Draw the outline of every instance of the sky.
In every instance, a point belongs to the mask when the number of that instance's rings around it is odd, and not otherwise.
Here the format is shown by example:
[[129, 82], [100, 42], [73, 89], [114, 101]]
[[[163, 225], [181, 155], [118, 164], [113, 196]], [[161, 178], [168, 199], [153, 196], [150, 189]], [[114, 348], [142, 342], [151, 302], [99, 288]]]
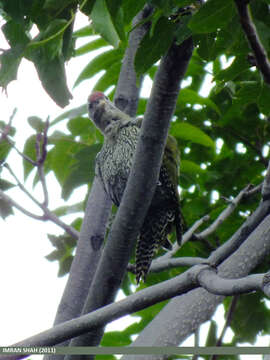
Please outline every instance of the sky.
[[[44, 257], [53, 250], [46, 233], [59, 234], [63, 231], [50, 222], [39, 222], [24, 215], [15, 210], [15, 216], [10, 216], [4, 221], [0, 218], [0, 282], [1, 286], [0, 309], [0, 346], [6, 346], [44, 330], [52, 326], [57, 307], [61, 298], [67, 277], [57, 278], [58, 266], [57, 262], [50, 262]], [[25, 137], [33, 133], [27, 122], [27, 117], [36, 115], [45, 120], [49, 114], [51, 119], [62, 113], [63, 109], [59, 108], [46, 93], [40, 84], [34, 66], [24, 59], [19, 69], [17, 81], [13, 81], [7, 88], [7, 93], [0, 93], [0, 120], [7, 122], [15, 107], [19, 109], [12, 123], [17, 128], [16, 143], [17, 147], [22, 150]], [[73, 99], [70, 104], [65, 110], [78, 106], [85, 102], [93, 86], [93, 82], [85, 81], [76, 88], [72, 89], [75, 80], [90, 59], [83, 56], [74, 60], [70, 60], [66, 66], [68, 83], [73, 95]], [[64, 204], [60, 194], [60, 188], [52, 175], [48, 178], [49, 192], [53, 193], [53, 201], [50, 208], [55, 208]], [[9, 194], [18, 202], [28, 209], [40, 214], [30, 201], [17, 189], [12, 189]], [[12, 164], [17, 164], [14, 170], [22, 181], [22, 160], [14, 151], [11, 160]], [[83, 187], [72, 194], [71, 201], [75, 203], [84, 199], [87, 188]], [[39, 199], [41, 193], [39, 185], [33, 191], [31, 185], [32, 177], [30, 176], [26, 184], [29, 190]], [[130, 321], [126, 318], [116, 322], [111, 328], [124, 328]], [[81, 15], [74, 26], [78, 28], [85, 26], [88, 22], [87, 18]], [[0, 48], [9, 48], [1, 32], [0, 33]], [[262, 346], [268, 346], [269, 338], [258, 344]], [[261, 358], [253, 356], [252, 360], [257, 360]], [[185, 346], [193, 346], [190, 342]], [[218, 319], [223, 315], [219, 312]], [[145, 95], [149, 89], [144, 89]]]

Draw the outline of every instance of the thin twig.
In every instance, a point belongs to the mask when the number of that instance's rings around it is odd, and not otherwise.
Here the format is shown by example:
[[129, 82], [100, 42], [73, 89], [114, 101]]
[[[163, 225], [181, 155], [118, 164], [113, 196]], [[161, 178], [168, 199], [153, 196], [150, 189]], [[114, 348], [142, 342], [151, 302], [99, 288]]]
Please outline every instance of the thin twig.
[[157, 259], [157, 261], [162, 261], [166, 259], [170, 258], [187, 242], [187, 240], [188, 242], [195, 232], [202, 224], [210, 219], [209, 215], [205, 215], [200, 219], [195, 222], [186, 232], [183, 236], [181, 245], [178, 245], [176, 242], [173, 246], [173, 249]]
[[214, 232], [215, 232], [218, 227], [231, 215], [242, 199], [250, 188], [250, 184], [240, 191], [240, 192], [221, 213], [217, 218], [209, 227], [198, 234], [196, 234], [196, 238], [200, 239], [204, 239], [206, 238]]
[[[173, 246], [173, 249], [162, 256], [154, 260], [151, 265], [150, 272], [157, 272], [165, 270], [170, 268], [184, 266], [191, 266], [196, 264], [190, 262], [189, 258], [185, 258], [171, 259], [180, 248], [193, 236], [195, 232], [202, 224], [210, 219], [209, 215], [206, 215], [194, 223], [192, 227], [183, 235], [182, 244], [179, 246], [176, 242]], [[246, 186], [243, 190], [240, 191], [236, 198], [232, 200], [228, 206], [209, 227], [198, 234], [196, 234], [196, 239], [204, 241], [206, 237], [213, 233], [231, 214], [239, 204], [241, 200], [245, 197], [251, 196], [259, 191], [262, 185], [261, 184], [252, 189], [251, 190], [251, 185]], [[133, 267], [131, 263], [127, 266], [129, 271], [133, 272]], [[199, 262], [195, 261], [197, 264], [206, 260], [202, 258], [195, 258], [198, 259], [202, 259]]]
[[[216, 343], [216, 346], [221, 346], [226, 332], [231, 323], [234, 311], [236, 307], [237, 302], [239, 297], [240, 296], [237, 295], [233, 296], [229, 309], [226, 318], [226, 320], [221, 333]], [[211, 355], [213, 356], [209, 359], [212, 360], [217, 360], [218, 356], [219, 355]]]
[[41, 206], [40, 202], [33, 197], [33, 196], [25, 187], [20, 181], [16, 175], [7, 163], [4, 164], [5, 167], [13, 177], [16, 180], [17, 184], [22, 191], [37, 205], [40, 207], [42, 207]]
[[37, 215], [27, 210], [21, 206], [11, 198], [7, 195], [1, 190], [0, 191], [0, 199], [2, 199], [6, 202], [11, 206], [15, 207], [16, 209], [20, 211], [24, 214], [32, 218], [37, 220], [41, 220], [44, 221], [44, 217], [42, 216]]
[[260, 192], [262, 189], [263, 183], [260, 184], [252, 188], [246, 192], [245, 197], [248, 197]]
[[79, 237], [79, 232], [71, 226], [70, 226], [65, 223], [60, 219], [52, 212], [42, 204], [41, 203], [41, 208], [42, 208], [44, 212], [44, 216], [45, 220], [50, 220], [57, 225], [64, 229], [67, 233], [71, 235], [72, 237], [77, 238]]
[[52, 212], [50, 211], [46, 205], [47, 204], [41, 203], [37, 200], [32, 195], [24, 186], [17, 177], [13, 171], [9, 166], [8, 164], [4, 164], [4, 165], [16, 181], [18, 186], [43, 212], [43, 216], [39, 216], [32, 213], [26, 210], [19, 205], [9, 197], [3, 193], [3, 194], [8, 197], [4, 198], [8, 201], [10, 201], [11, 200], [14, 204], [15, 207], [25, 214], [29, 216], [38, 220], [47, 221], [45, 220], [50, 220], [62, 228], [68, 233], [75, 238], [78, 238], [79, 234], [79, 232], [73, 228], [73, 227], [66, 224], [61, 220]]
[[46, 159], [47, 153], [47, 145], [48, 139], [47, 135], [49, 124], [49, 118], [47, 118], [43, 132], [43, 134], [41, 133], [37, 134], [36, 139], [36, 151], [37, 163], [38, 173], [41, 183], [43, 191], [44, 198], [43, 205], [47, 207], [49, 202], [49, 199], [47, 186], [44, 171], [44, 163]]
[[25, 160], [30, 163], [34, 166], [38, 165], [36, 163], [36, 162], [26, 155], [21, 152], [15, 145], [15, 142], [9, 138], [9, 136], [5, 133], [5, 129], [4, 131], [0, 129], [1, 136], [0, 141], [0, 142], [4, 141], [4, 140], [8, 142], [15, 151]]
[[[269, 274], [255, 274], [246, 276], [239, 279], [222, 279], [206, 266], [198, 266], [190, 269], [185, 273], [177, 276], [177, 277], [152, 286], [135, 293], [120, 301], [106, 305], [96, 310], [71, 320], [65, 322], [31, 337], [12, 345], [18, 347], [29, 346], [52, 346], [60, 343], [68, 339], [73, 338], [90, 331], [96, 328], [101, 327], [112, 321], [125, 315], [133, 313], [160, 302], [185, 293], [200, 286], [202, 282], [205, 283], [208, 277], [214, 276], [214, 283], [210, 280], [213, 288], [218, 287], [219, 280], [226, 281], [231, 284], [230, 288], [232, 293], [235, 293], [234, 283], [236, 283], [241, 291], [249, 292], [253, 290], [260, 290], [264, 291], [264, 279]], [[27, 355], [19, 354], [11, 356], [11, 360], [20, 359]], [[1, 355], [0, 359], [5, 359]]]
[[[198, 327], [194, 333], [194, 346], [195, 348], [199, 346], [199, 337], [200, 339], [199, 334], [200, 330], [199, 330], [200, 328]], [[192, 358], [192, 360], [197, 360], [198, 358], [198, 354], [194, 354]]]
[[254, 53], [256, 60], [256, 64], [258, 68], [262, 74], [266, 83], [270, 84], [270, 64], [268, 59], [267, 54], [260, 40], [255, 27], [252, 21], [248, 5], [248, 1], [244, 0], [234, 0], [239, 14], [240, 20], [243, 30], [245, 33], [249, 43]]

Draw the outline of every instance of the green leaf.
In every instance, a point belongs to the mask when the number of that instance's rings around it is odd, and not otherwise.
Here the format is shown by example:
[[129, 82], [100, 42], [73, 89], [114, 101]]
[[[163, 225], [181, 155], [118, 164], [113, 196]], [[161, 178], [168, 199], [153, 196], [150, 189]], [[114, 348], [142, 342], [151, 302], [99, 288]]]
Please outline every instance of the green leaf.
[[53, 0], [45, 0], [43, 7], [43, 9], [49, 10], [52, 11], [58, 12], [66, 7], [71, 4], [74, 0], [61, 0], [61, 2], [60, 2]]
[[30, 41], [30, 37], [26, 34], [25, 29], [23, 25], [15, 22], [13, 21], [8, 21], [1, 28], [7, 40], [11, 47], [16, 48], [14, 47], [20, 46], [21, 48], [25, 48], [25, 47]]
[[37, 52], [34, 60], [37, 71], [43, 87], [49, 95], [60, 107], [64, 107], [68, 105], [69, 101], [72, 97], [67, 86], [65, 69], [63, 57], [57, 57], [49, 61], [43, 55], [39, 56], [40, 52]]
[[71, 265], [73, 260], [73, 256], [71, 255], [66, 257], [62, 260], [60, 262], [59, 270], [57, 275], [59, 276], [57, 277], [61, 277], [69, 273]]
[[113, 49], [105, 52], [97, 56], [85, 67], [76, 80], [74, 86], [75, 87], [81, 82], [84, 80], [89, 78], [93, 76], [102, 70], [106, 70], [111, 66], [117, 62], [120, 62], [124, 53], [121, 50], [117, 49]]
[[72, 238], [70, 235], [66, 234], [58, 236], [48, 234], [48, 237], [51, 243], [55, 248], [51, 253], [46, 256], [46, 259], [50, 261], [55, 261], [55, 260], [59, 261], [59, 268], [58, 275], [59, 277], [63, 276], [67, 273], [69, 272], [73, 257], [72, 253], [76, 244], [76, 239]]
[[232, 0], [226, 0], [228, 1], [220, 0], [208, 0], [194, 15], [190, 21], [189, 26], [194, 33], [208, 33], [216, 31], [216, 30], [224, 27], [231, 19], [235, 12], [235, 6]]
[[203, 60], [210, 61], [215, 59], [215, 55], [213, 56], [214, 50], [213, 52], [216, 42], [216, 36], [217, 36], [216, 32], [212, 32], [214, 33], [206, 34], [200, 34], [194, 37], [198, 42], [198, 53]]
[[111, 19], [120, 39], [123, 41], [126, 41], [126, 35], [124, 27], [124, 13], [122, 7], [122, 0], [106, 0], [107, 7], [111, 17]]
[[260, 94], [258, 101], [258, 105], [260, 109], [261, 112], [267, 116], [269, 116], [270, 112], [270, 89], [269, 85], [265, 84], [263, 84], [261, 93]]
[[98, 38], [98, 39], [92, 41], [78, 48], [75, 52], [75, 56], [79, 56], [87, 53], [94, 50], [98, 49], [102, 47], [104, 47], [108, 45], [106, 41], [102, 38]]
[[13, 214], [13, 210], [10, 204], [5, 200], [0, 198], [0, 216], [3, 220], [4, 219], [8, 216]]
[[199, 95], [197, 92], [187, 88], [185, 88], [181, 90], [178, 102], [178, 104], [181, 108], [182, 103], [185, 104], [189, 104], [193, 105], [197, 104], [204, 105], [212, 109], [218, 114], [220, 115], [220, 111], [216, 104], [210, 99]]
[[107, 70], [104, 75], [102, 75], [95, 85], [93, 90], [96, 90], [104, 92], [111, 86], [116, 84], [119, 76], [121, 65], [121, 63], [119, 62], [114, 63], [116, 64], [112, 64], [112, 66], [108, 67]]
[[143, 7], [146, 2], [146, 0], [135, 0], [137, 1], [131, 0], [125, 0], [122, 5], [124, 13], [124, 20], [125, 24], [129, 24], [131, 21], [138, 13]]
[[257, 334], [263, 331], [267, 334], [270, 330], [270, 326], [269, 311], [261, 300], [261, 296], [258, 292], [250, 294], [241, 295], [238, 300], [234, 314], [232, 320], [231, 327], [235, 334], [237, 341], [242, 342], [248, 342], [252, 344], [255, 344]]
[[210, 324], [210, 328], [209, 328], [206, 341], [205, 346], [209, 347], [210, 346], [216, 346], [217, 340], [217, 331], [218, 329], [217, 324], [213, 319]]
[[[13, 136], [14, 136], [16, 132], [16, 128], [12, 126], [11, 126], [5, 122], [0, 120], [0, 129], [6, 134], [12, 137]], [[15, 114], [17, 111], [17, 109], [15, 109]]]
[[9, 153], [12, 148], [12, 146], [6, 141], [1, 141], [0, 144], [0, 165], [5, 161]]
[[53, 135], [49, 137], [49, 143], [54, 143], [55, 145], [53, 149], [49, 151], [47, 157], [46, 162], [50, 169], [53, 170], [56, 177], [60, 184], [63, 185], [67, 178], [70, 174], [72, 170], [72, 166], [75, 162], [75, 155], [83, 146], [82, 144], [75, 142], [71, 136], [62, 135], [58, 133], [54, 133]]
[[88, 25], [82, 28], [77, 30], [78, 31], [73, 32], [72, 36], [76, 38], [89, 36], [93, 35], [93, 29], [91, 25]]
[[12, 183], [3, 179], [0, 179], [0, 189], [3, 191], [5, 191], [15, 186], [16, 185]]
[[67, 111], [60, 115], [51, 122], [50, 125], [51, 126], [55, 125], [61, 121], [65, 119], [71, 119], [77, 117], [79, 117], [87, 113], [87, 108], [86, 104], [84, 104], [78, 107]]
[[62, 40], [65, 29], [68, 23], [66, 20], [56, 19], [42, 32], [38, 36], [34, 41], [29, 44], [25, 55], [30, 60], [34, 62], [38, 75], [45, 90], [49, 95], [59, 106], [63, 107], [67, 105], [72, 96], [67, 87], [64, 59], [62, 52]]
[[83, 202], [81, 202], [79, 203], [60, 207], [54, 210], [53, 211], [54, 214], [59, 217], [79, 212], [81, 212], [84, 210], [84, 206]]
[[130, 344], [130, 338], [127, 336], [123, 336], [122, 332], [118, 331], [111, 331], [105, 333], [103, 338], [102, 341], [102, 346], [126, 346]]
[[0, 86], [4, 88], [5, 89], [10, 82], [17, 79], [17, 74], [19, 65], [20, 65], [22, 54], [22, 49], [19, 47], [15, 47], [17, 48], [10, 49], [3, 52], [0, 56], [0, 65], [1, 63], [0, 72]]
[[43, 131], [45, 123], [44, 125], [44, 122], [39, 117], [35, 116], [31, 116], [27, 118], [27, 120], [30, 126], [39, 133]]
[[96, 1], [93, 7], [91, 14], [91, 19], [93, 23], [93, 26], [96, 32], [100, 34], [107, 42], [116, 48], [118, 47], [119, 43], [120, 40], [116, 30], [111, 19], [105, 0], [99, 0], [97, 1]]
[[214, 80], [218, 80], [220, 81], [227, 82], [234, 79], [243, 72], [250, 68], [250, 64], [248, 63], [246, 55], [240, 55], [234, 59], [232, 63], [229, 67], [225, 69], [220, 71], [215, 77]]
[[97, 153], [100, 151], [102, 144], [95, 144], [91, 146], [84, 146], [80, 151], [76, 153], [75, 158], [75, 162], [71, 167], [70, 172], [63, 185], [62, 190], [62, 196], [66, 201], [74, 189], [83, 184], [88, 184], [92, 182], [95, 174], [95, 161]]
[[[25, 143], [23, 153], [30, 158], [35, 161], [36, 157], [36, 150], [35, 146], [36, 142], [36, 135], [33, 135], [29, 137]], [[29, 162], [24, 159], [23, 160], [24, 176], [24, 180], [26, 180], [32, 170], [33, 170], [34, 166]]]
[[186, 140], [208, 147], [215, 149], [215, 144], [213, 140], [206, 134], [200, 129], [197, 127], [188, 123], [180, 122], [182, 123], [176, 122], [178, 123], [172, 123], [172, 132], [176, 138], [177, 137]]
[[152, 36], [150, 36], [150, 32], [147, 33], [142, 40], [138, 49], [136, 53], [135, 60], [135, 70], [138, 75], [146, 73], [151, 66], [155, 63], [166, 53], [173, 40], [175, 31], [178, 24], [176, 24], [164, 17], [160, 17], [158, 21], [155, 26], [154, 31]]
[[193, 34], [188, 26], [189, 20], [190, 22], [191, 15], [187, 15], [181, 18], [181, 22], [178, 28], [175, 33], [176, 43], [179, 45], [185, 40], [191, 36]]
[[189, 173], [197, 175], [198, 174], [204, 172], [204, 170], [197, 164], [192, 161], [188, 160], [181, 160], [180, 169], [180, 175], [183, 171], [183, 173]]
[[89, 118], [81, 117], [77, 117], [69, 120], [67, 126], [69, 130], [72, 134], [74, 136], [79, 136], [90, 133], [92, 128], [92, 124]]

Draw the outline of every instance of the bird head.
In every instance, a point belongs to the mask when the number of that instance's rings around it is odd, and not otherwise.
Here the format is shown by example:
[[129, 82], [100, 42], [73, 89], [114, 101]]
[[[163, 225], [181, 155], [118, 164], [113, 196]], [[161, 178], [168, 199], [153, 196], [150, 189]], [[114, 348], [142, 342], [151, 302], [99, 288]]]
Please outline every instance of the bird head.
[[91, 94], [88, 98], [88, 112], [89, 116], [91, 119], [99, 129], [103, 132], [108, 124], [104, 123], [106, 122], [104, 116], [104, 115], [106, 111], [106, 105], [108, 105], [109, 101], [109, 100], [102, 92], [96, 91]]
[[113, 133], [117, 132], [122, 126], [126, 126], [131, 120], [129, 116], [120, 110], [100, 91], [96, 91], [91, 94], [88, 98], [88, 109], [89, 117], [105, 136], [109, 136]]

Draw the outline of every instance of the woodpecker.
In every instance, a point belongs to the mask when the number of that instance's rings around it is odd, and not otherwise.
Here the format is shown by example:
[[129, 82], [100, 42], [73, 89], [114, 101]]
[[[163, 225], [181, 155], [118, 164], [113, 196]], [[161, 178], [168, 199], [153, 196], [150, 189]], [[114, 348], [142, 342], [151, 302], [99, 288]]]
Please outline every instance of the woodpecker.
[[[95, 171], [101, 182], [105, 190], [115, 205], [119, 206], [124, 192], [132, 164], [140, 131], [140, 127], [141, 121], [130, 117], [115, 106], [102, 92], [96, 91], [89, 96], [88, 101], [88, 108], [89, 116], [96, 126], [104, 134], [104, 142], [101, 151], [97, 154]], [[169, 135], [166, 145], [158, 181], [153, 198], [138, 237], [136, 248], [135, 273], [137, 284], [141, 279], [145, 280], [155, 252], [161, 246], [171, 250], [171, 244], [167, 237], [169, 233], [176, 229], [177, 240], [180, 245], [181, 241], [182, 231], [182, 222], [180, 209], [179, 196], [177, 188], [180, 158], [176, 140]]]

